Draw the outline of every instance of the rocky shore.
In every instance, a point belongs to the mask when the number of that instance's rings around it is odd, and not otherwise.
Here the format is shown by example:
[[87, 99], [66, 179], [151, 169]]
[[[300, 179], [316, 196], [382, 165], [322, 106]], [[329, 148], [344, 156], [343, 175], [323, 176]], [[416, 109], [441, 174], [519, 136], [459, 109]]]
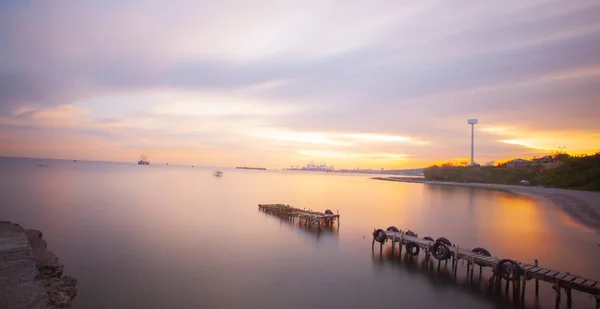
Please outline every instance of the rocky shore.
[[13, 309], [23, 308], [40, 309], [70, 308], [72, 301], [77, 294], [77, 279], [67, 275], [63, 275], [64, 266], [60, 263], [58, 257], [47, 249], [47, 243], [42, 237], [42, 231], [23, 228], [17, 224], [0, 220], [0, 308]]
[[600, 192], [561, 189], [541, 187], [496, 184], [478, 183], [467, 183], [426, 181], [420, 178], [413, 179], [401, 177], [377, 177], [372, 179], [391, 181], [417, 183], [421, 183], [429, 185], [434, 185], [457, 186], [498, 190], [531, 197], [548, 202], [560, 208], [582, 224], [600, 230]]

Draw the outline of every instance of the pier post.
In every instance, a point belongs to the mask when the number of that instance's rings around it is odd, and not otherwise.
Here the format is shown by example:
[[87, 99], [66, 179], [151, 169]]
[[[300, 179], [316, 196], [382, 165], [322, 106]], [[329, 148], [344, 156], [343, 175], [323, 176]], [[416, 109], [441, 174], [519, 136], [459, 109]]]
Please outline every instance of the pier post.
[[564, 287], [567, 298], [567, 303], [568, 307], [571, 307], [572, 303], [571, 288], [569, 287]]
[[395, 248], [395, 234], [393, 234], [392, 239], [392, 248], [391, 253], [392, 251], [392, 257], [394, 256]]
[[513, 300], [517, 305], [520, 301], [519, 296], [521, 288], [520, 285], [521, 281], [519, 279], [513, 282]]
[[[454, 271], [456, 275], [458, 271], [458, 259], [457, 262], [456, 261], [454, 268], [455, 266], [455, 270]], [[464, 266], [464, 263], [463, 264]]]
[[554, 287], [553, 287], [556, 292], [556, 295], [555, 308], [560, 308], [561, 296], [561, 288], [558, 280], [557, 279]]
[[[457, 276], [458, 260], [457, 258], [454, 264], [453, 262], [453, 272], [455, 277]], [[456, 251], [458, 254], [459, 248], [459, 246], [456, 246]], [[457, 256], [457, 254], [454, 255]]]
[[452, 276], [455, 277], [456, 277], [455, 264], [457, 263], [456, 259], [456, 255], [453, 255], [452, 258]]
[[[539, 281], [536, 277], [535, 282], [535, 293], [536, 299], [539, 295]], [[535, 266], [538, 267], [539, 267], [538, 264], [538, 259], [535, 259]]]
[[475, 265], [474, 261], [474, 257], [472, 257], [471, 260], [472, 265], [471, 270], [470, 277], [470, 281], [473, 282], [474, 271]]
[[431, 255], [431, 248], [432, 248], [431, 244], [429, 244], [427, 249], [426, 252], [426, 258], [427, 262], [429, 262]]
[[402, 257], [401, 258], [402, 251], [403, 242], [404, 236], [404, 231], [401, 231], [399, 245], [399, 255], [401, 259]]
[[373, 235], [372, 246], [372, 250], [374, 250], [375, 237], [374, 232], [375, 234], [375, 230], [374, 228]]
[[524, 306], [525, 302], [525, 297], [526, 287], [527, 277], [528, 275], [526, 270], [524, 274], [522, 277], [522, 285], [521, 298], [521, 302]]
[[495, 278], [495, 274], [493, 272], [492, 275], [488, 280], [490, 290], [492, 289], [494, 282]]
[[[504, 280], [506, 281], [505, 289], [505, 293], [508, 297], [509, 290], [509, 287], [510, 281], [508, 280]], [[500, 278], [502, 277], [499, 277], [499, 281], [501, 280]]]

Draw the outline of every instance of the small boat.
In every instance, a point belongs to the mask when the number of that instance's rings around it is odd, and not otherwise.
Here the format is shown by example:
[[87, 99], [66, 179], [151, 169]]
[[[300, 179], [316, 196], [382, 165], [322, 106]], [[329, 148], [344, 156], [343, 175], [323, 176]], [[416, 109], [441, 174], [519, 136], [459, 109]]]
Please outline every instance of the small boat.
[[222, 172], [220, 171], [216, 171], [214, 175], [216, 177], [221, 177], [222, 176]]
[[147, 159], [147, 156], [143, 155], [141, 155], [139, 161], [138, 160], [138, 165], [150, 165], [150, 163]]

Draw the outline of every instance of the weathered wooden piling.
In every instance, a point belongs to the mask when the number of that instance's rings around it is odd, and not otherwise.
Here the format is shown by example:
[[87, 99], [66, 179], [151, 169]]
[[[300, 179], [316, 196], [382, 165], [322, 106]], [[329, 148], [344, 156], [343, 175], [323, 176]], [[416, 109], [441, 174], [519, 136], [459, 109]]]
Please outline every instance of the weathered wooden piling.
[[[538, 297], [539, 295], [539, 281], [536, 277], [535, 282], [535, 296]], [[538, 265], [538, 259], [535, 259], [535, 263], [534, 265], [537, 269]]]
[[525, 303], [525, 299], [526, 285], [528, 275], [526, 270], [522, 279], [522, 284], [521, 299], [521, 303]]
[[483, 267], [493, 267], [493, 274], [489, 281], [491, 287], [496, 285], [497, 291], [501, 292], [501, 281], [505, 280], [504, 294], [508, 295], [511, 281], [513, 285], [513, 299], [517, 302], [525, 303], [526, 282], [535, 279], [535, 297], [539, 297], [539, 280], [554, 284], [553, 288], [556, 292], [556, 306], [560, 306], [561, 298], [561, 290], [564, 290], [567, 298], [567, 304], [570, 308], [572, 301], [571, 293], [573, 289], [593, 296], [596, 301], [596, 308], [600, 309], [600, 281], [568, 273], [540, 267], [537, 258], [533, 265], [507, 259], [503, 259], [492, 256], [484, 248], [476, 248], [471, 251], [449, 243], [446, 239], [440, 238], [436, 241], [418, 238], [413, 232], [408, 233], [394, 228], [396, 230], [374, 230], [373, 237], [373, 246], [376, 241], [380, 243], [380, 253], [385, 242], [392, 240], [392, 248], [395, 250], [395, 243], [398, 242], [399, 252], [402, 253], [402, 246], [407, 244], [416, 245], [426, 251], [426, 259], [431, 255], [438, 260], [438, 271], [443, 259], [446, 263], [452, 257], [452, 275], [456, 277], [458, 264], [461, 259], [467, 262], [467, 280], [472, 282], [475, 265], [480, 266], [480, 280]]
[[336, 220], [339, 228], [339, 214], [333, 214], [332, 210], [327, 210], [323, 213], [310, 210], [301, 209], [282, 204], [259, 204], [258, 206], [260, 210], [277, 216], [294, 220], [294, 218], [298, 218], [300, 224], [309, 227], [316, 227], [319, 229], [326, 226], [332, 226]]

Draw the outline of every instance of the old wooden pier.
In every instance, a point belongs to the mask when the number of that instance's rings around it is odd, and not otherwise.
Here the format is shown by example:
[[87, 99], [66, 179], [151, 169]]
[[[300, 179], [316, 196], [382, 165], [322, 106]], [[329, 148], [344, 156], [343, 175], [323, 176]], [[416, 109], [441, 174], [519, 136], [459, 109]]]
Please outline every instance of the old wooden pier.
[[539, 293], [539, 281], [544, 281], [552, 284], [556, 294], [556, 308], [560, 306], [562, 290], [566, 295], [568, 306], [572, 304], [571, 290], [577, 290], [592, 295], [596, 301], [596, 308], [600, 309], [600, 283], [596, 280], [565, 272], [539, 267], [537, 259], [534, 264], [523, 263], [516, 261], [492, 256], [485, 248], [465, 249], [451, 243], [448, 239], [441, 237], [435, 240], [430, 237], [419, 238], [414, 232], [398, 230], [395, 226], [390, 226], [386, 230], [380, 229], [374, 230], [372, 245], [374, 249], [375, 242], [379, 242], [381, 252], [384, 243], [391, 241], [393, 254], [397, 243], [401, 254], [403, 245], [408, 255], [418, 256], [421, 250], [424, 250], [426, 260], [432, 256], [438, 260], [438, 268], [442, 261], [452, 260], [452, 275], [456, 276], [459, 260], [467, 261], [467, 279], [473, 281], [475, 267], [479, 265], [479, 273], [481, 277], [482, 267], [490, 267], [494, 270], [492, 276], [489, 280], [491, 287], [501, 288], [503, 278], [505, 282], [505, 291], [508, 295], [510, 282], [512, 283], [514, 298], [520, 297], [521, 302], [525, 301], [526, 283], [534, 278], [536, 297]]
[[335, 221], [339, 226], [339, 220], [340, 216], [339, 213], [334, 214], [332, 210], [327, 210], [323, 213], [311, 210], [296, 208], [289, 205], [279, 204], [259, 204], [258, 206], [260, 210], [280, 217], [284, 217], [294, 221], [297, 217], [300, 223], [310, 227], [316, 227], [320, 229], [323, 227], [332, 225]]

